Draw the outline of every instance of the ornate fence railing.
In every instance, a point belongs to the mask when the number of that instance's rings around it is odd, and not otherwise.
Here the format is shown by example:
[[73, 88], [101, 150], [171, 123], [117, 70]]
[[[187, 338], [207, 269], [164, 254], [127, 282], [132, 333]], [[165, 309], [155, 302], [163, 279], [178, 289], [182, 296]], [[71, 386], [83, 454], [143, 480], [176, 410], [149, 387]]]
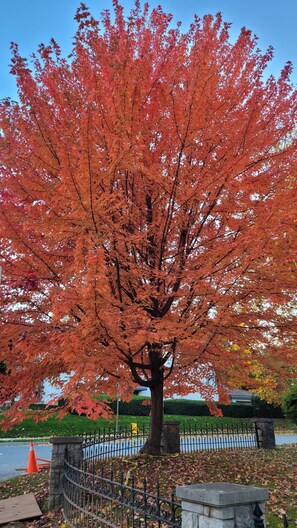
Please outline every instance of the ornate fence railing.
[[210, 426], [206, 424], [203, 426], [189, 426], [181, 429], [180, 433], [181, 445], [181, 452], [208, 451], [214, 451], [222, 449], [237, 449], [256, 448], [258, 445], [256, 432], [254, 424], [244, 422], [233, 427], [223, 424], [220, 426]]
[[157, 482], [155, 494], [148, 492], [145, 479], [141, 488], [135, 485], [134, 476], [125, 481], [122, 473], [119, 481], [115, 481], [111, 473], [108, 478], [102, 473], [97, 475], [85, 461], [77, 468], [66, 455], [64, 470], [64, 499], [63, 504], [65, 517], [69, 526], [73, 528], [105, 527], [146, 528], [164, 527], [181, 528], [181, 504], [174, 501], [174, 495], [169, 500], [160, 496], [159, 487]]
[[[146, 528], [165, 527], [179, 528], [181, 524], [181, 509], [180, 505], [173, 496], [169, 499], [161, 497], [158, 483], [154, 493], [148, 492], [145, 479], [142, 486], [136, 485], [132, 477], [126, 481], [122, 475], [115, 480], [112, 474], [107, 476], [100, 472], [97, 462], [116, 457], [124, 457], [138, 453], [147, 438], [148, 432], [148, 427], [144, 426], [140, 428], [121, 427], [117, 430], [110, 428], [99, 431], [94, 434], [85, 434], [83, 441], [83, 454], [80, 463], [74, 463], [66, 453], [65, 461], [63, 493], [63, 505], [65, 518], [69, 526], [73, 528]], [[254, 448], [258, 446], [255, 431], [253, 424], [243, 423], [233, 428], [223, 426], [219, 428], [207, 426], [182, 428], [180, 432], [180, 442], [181, 452], [190, 452], [202, 450], [237, 449]]]
[[[253, 424], [244, 422], [231, 428], [229, 425], [215, 426], [210, 425], [181, 427], [180, 432], [180, 452], [187, 453], [197, 451], [213, 451], [221, 449], [235, 449], [256, 448], [258, 444], [255, 428]], [[123, 427], [116, 430], [112, 428], [103, 429], [93, 434], [86, 434], [84, 437], [84, 459], [99, 458], [102, 460], [117, 457], [124, 457], [134, 455], [138, 453], [145, 442], [148, 435], [148, 427], [144, 425], [136, 430], [128, 427]]]

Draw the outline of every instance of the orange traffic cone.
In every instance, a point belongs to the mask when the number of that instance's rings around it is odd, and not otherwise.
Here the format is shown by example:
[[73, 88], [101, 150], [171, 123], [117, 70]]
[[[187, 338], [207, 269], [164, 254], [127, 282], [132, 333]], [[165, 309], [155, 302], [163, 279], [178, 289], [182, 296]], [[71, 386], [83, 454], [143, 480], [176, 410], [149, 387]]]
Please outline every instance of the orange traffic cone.
[[27, 470], [28, 474], [34, 473], [39, 471], [37, 462], [36, 455], [34, 450], [34, 446], [33, 442], [30, 442], [30, 448], [28, 460], [28, 466]]

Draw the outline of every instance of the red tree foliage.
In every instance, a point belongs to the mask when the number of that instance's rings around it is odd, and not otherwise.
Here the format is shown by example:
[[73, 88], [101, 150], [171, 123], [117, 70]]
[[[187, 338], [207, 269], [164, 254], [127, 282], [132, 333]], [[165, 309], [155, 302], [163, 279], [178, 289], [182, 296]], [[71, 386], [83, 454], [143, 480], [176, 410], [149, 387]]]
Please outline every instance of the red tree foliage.
[[108, 411], [90, 397], [99, 393], [131, 395], [135, 384], [151, 388], [152, 412], [149, 452], [159, 452], [164, 385], [167, 395], [198, 391], [210, 402], [217, 392], [222, 400], [226, 399], [227, 387], [237, 387], [248, 381], [251, 359], [265, 370], [284, 378], [295, 361], [292, 302], [296, 285], [293, 229], [296, 198], [296, 94], [290, 82], [290, 63], [285, 66], [279, 79], [262, 77], [273, 50], [263, 54], [257, 48], [257, 38], [244, 27], [234, 45], [229, 41], [228, 26], [219, 15], [195, 19], [187, 33], [171, 28], [171, 17], [160, 9], [141, 9], [137, 2], [128, 19], [115, 1], [115, 22], [106, 11], [97, 22], [82, 4], [76, 15], [78, 26], [71, 57], [64, 59], [56, 42], [41, 46], [30, 67], [13, 43], [12, 70], [19, 88], [19, 102], [1, 101], [1, 216], [0, 220], [2, 280], [1, 353], [11, 374], [3, 377], [2, 398], [20, 398], [11, 411], [16, 420], [25, 416], [21, 411], [37, 398], [36, 389], [46, 379], [62, 387], [63, 395], [79, 411], [95, 416]]

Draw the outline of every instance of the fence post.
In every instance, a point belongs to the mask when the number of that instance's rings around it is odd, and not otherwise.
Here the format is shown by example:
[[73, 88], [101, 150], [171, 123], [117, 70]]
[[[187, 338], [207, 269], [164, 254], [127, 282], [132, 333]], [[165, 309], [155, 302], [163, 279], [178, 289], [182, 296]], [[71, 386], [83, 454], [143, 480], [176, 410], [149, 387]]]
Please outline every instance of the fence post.
[[162, 436], [161, 445], [161, 449], [163, 453], [180, 453], [180, 426], [179, 422], [173, 421], [167, 421], [163, 423]]
[[274, 428], [274, 423], [273, 419], [267, 418], [254, 418], [253, 420], [256, 432], [257, 444], [258, 448], [268, 449], [272, 449], [276, 447]]
[[52, 456], [49, 480], [49, 510], [54, 511], [60, 510], [62, 505], [63, 489], [64, 465], [66, 447], [69, 455], [75, 464], [75, 465], [79, 465], [83, 456], [82, 447], [83, 437], [54, 437], [50, 439], [52, 446]]
[[[253, 528], [256, 520], [258, 526], [262, 522], [261, 513], [264, 515], [264, 503], [268, 498], [268, 489], [222, 482], [198, 484], [176, 487], [176, 496], [182, 500], [182, 528]], [[261, 511], [259, 515], [259, 506]], [[264, 527], [264, 518], [262, 527]]]

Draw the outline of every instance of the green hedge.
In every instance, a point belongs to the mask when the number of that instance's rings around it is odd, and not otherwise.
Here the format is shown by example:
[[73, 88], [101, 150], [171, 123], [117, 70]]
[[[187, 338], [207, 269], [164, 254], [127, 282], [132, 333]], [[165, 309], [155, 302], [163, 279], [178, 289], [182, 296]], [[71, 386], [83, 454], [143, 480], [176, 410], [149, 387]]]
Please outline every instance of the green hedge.
[[282, 408], [281, 405], [279, 406], [271, 404], [268, 403], [258, 397], [254, 396], [253, 398], [252, 396], [252, 404], [254, 411], [254, 416], [256, 417], [275, 418], [284, 418], [285, 416]]
[[41, 410], [50, 409], [54, 409], [56, 408], [57, 410], [66, 403], [64, 399], [60, 399], [57, 405], [48, 405], [45, 403], [34, 403], [30, 404], [29, 408], [32, 410]]
[[[253, 397], [251, 405], [235, 403], [228, 405], [217, 405], [222, 411], [224, 417], [243, 418], [261, 417], [270, 418], [284, 418], [283, 410], [279, 407], [269, 404], [257, 397]], [[207, 405], [204, 401], [188, 400], [164, 400], [164, 415], [195, 416], [211, 416]], [[149, 398], [137, 397], [128, 402], [119, 401], [119, 415], [142, 416], [148, 416], [150, 413], [150, 406], [142, 403], [149, 400]], [[29, 408], [36, 410], [40, 410], [45, 408], [45, 404], [32, 404]], [[117, 402], [115, 401], [109, 404], [114, 413], [116, 413]], [[73, 410], [71, 414], [76, 414]]]
[[28, 407], [32, 410], [43, 410], [57, 408], [58, 411], [58, 406], [56, 405], [50, 405], [48, 406], [44, 403], [33, 403]]
[[[253, 398], [251, 405], [232, 403], [229, 405], [218, 405], [225, 417], [244, 418], [260, 417], [275, 418], [284, 418], [281, 407], [277, 407], [267, 403], [257, 398]], [[189, 400], [164, 400], [164, 415], [171, 415], [196, 416], [211, 416], [210, 412], [206, 403], [201, 401]], [[129, 402], [119, 402], [119, 415], [148, 416], [150, 412], [150, 405], [143, 405], [143, 401], [147, 400], [147, 398], [141, 398], [143, 399], [132, 400]], [[116, 412], [116, 402], [112, 402], [110, 405], [114, 413]]]
[[[119, 403], [119, 415], [144, 416], [148, 416], [150, 412], [150, 405], [144, 405], [143, 402], [149, 399], [147, 398], [139, 398], [133, 399], [129, 402], [125, 402], [121, 401]], [[115, 402], [110, 403], [110, 407], [111, 407], [114, 413], [116, 413], [117, 402], [113, 401]]]
[[[207, 405], [205, 402], [197, 402], [189, 400], [179, 401], [165, 401], [164, 410], [165, 414], [185, 415], [192, 416], [212, 416]], [[254, 416], [252, 407], [247, 405], [237, 404], [232, 404], [228, 405], [217, 405], [222, 410], [223, 416], [229, 417], [246, 418], [252, 417]]]
[[[176, 401], [172, 400], [173, 401], [169, 401], [165, 401], [164, 408], [165, 415], [166, 414], [184, 415], [191, 416], [212, 416], [207, 405], [205, 402], [197, 402], [193, 400]], [[222, 410], [223, 416], [228, 417], [245, 418], [249, 418], [255, 416], [253, 407], [251, 405], [237, 404], [233, 404], [227, 405], [217, 405]]]

